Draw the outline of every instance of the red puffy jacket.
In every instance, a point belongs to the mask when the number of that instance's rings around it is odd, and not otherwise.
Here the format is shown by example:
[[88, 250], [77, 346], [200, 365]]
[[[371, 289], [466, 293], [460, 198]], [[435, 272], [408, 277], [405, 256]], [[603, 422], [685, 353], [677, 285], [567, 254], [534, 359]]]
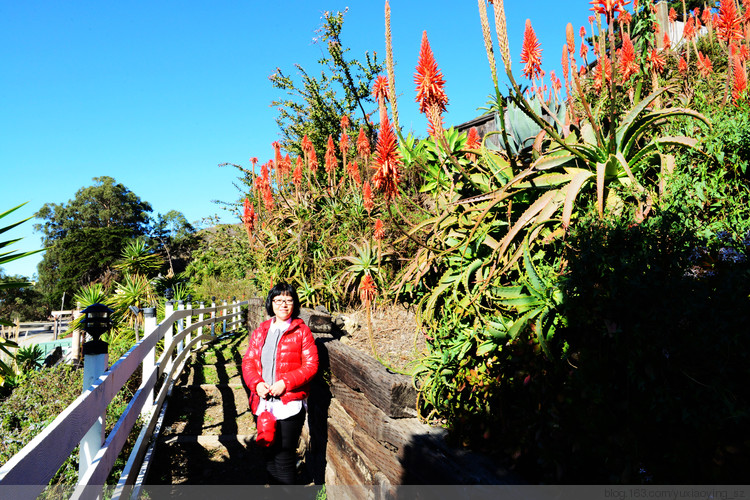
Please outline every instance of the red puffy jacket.
[[[282, 402], [305, 399], [309, 393], [309, 383], [317, 372], [318, 366], [318, 354], [312, 333], [302, 319], [295, 318], [285, 333], [281, 336], [277, 350], [276, 369], [276, 376], [278, 380], [283, 380], [286, 388], [281, 397]], [[260, 399], [256, 391], [257, 384], [263, 381], [261, 363], [261, 351], [273, 319], [262, 322], [259, 326], [250, 336], [248, 349], [243, 358], [242, 367], [243, 378], [251, 393], [249, 401], [252, 413], [256, 412]]]

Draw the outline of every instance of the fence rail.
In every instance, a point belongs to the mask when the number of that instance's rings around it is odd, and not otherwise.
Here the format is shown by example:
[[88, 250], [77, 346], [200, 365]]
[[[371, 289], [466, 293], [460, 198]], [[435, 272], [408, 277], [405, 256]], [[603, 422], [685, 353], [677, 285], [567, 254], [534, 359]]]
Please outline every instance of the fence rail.
[[[104, 484], [139, 416], [143, 416], [145, 421], [112, 498], [120, 498], [136, 481], [142, 461], [165, 400], [174, 382], [180, 375], [190, 351], [216, 336], [218, 322], [223, 332], [234, 330], [241, 324], [241, 307], [249, 302], [245, 301], [193, 309], [190, 304], [177, 310], [168, 302], [163, 321], [157, 325], [155, 316], [146, 318], [143, 338], [97, 379], [45, 429], [0, 468], [0, 487], [12, 485], [24, 485], [29, 487], [17, 490], [28, 498], [35, 498], [43, 491], [57, 471], [80, 443], [82, 451], [90, 442], [92, 430], [102, 423], [108, 405], [137, 369], [142, 366], [142, 382], [122, 415], [105, 439], [102, 431], [90, 454], [81, 453], [79, 482], [71, 498], [89, 497], [98, 488], [93, 488]], [[164, 338], [164, 349], [160, 357], [156, 360], [156, 344]], [[163, 381], [158, 394], [153, 394], [158, 381]], [[198, 320], [193, 324], [192, 319], [197, 316]], [[210, 333], [203, 333], [208, 328]]]

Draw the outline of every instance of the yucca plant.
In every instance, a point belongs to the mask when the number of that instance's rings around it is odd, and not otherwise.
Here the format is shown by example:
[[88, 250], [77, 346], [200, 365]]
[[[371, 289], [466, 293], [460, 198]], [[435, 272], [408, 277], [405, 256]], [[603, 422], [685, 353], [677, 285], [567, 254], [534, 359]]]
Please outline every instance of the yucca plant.
[[115, 264], [115, 268], [122, 271], [126, 274], [135, 275], [151, 276], [155, 272], [162, 266], [163, 260], [159, 255], [149, 250], [143, 237], [129, 241], [123, 250], [120, 260]]

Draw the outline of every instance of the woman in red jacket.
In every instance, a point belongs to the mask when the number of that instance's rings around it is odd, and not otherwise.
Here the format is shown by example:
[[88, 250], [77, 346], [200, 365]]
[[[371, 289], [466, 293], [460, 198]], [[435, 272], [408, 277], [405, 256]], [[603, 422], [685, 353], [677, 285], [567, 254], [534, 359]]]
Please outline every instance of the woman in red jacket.
[[300, 304], [295, 288], [282, 281], [271, 289], [265, 302], [266, 310], [271, 319], [265, 321], [251, 334], [248, 349], [243, 358], [242, 371], [244, 380], [251, 392], [250, 409], [257, 417], [264, 409], [272, 412], [276, 419], [275, 440], [265, 451], [266, 467], [272, 482], [283, 484], [294, 484], [296, 468], [296, 451], [306, 413], [306, 401], [309, 391], [309, 383], [318, 370], [318, 354], [311, 331], [299, 316]]

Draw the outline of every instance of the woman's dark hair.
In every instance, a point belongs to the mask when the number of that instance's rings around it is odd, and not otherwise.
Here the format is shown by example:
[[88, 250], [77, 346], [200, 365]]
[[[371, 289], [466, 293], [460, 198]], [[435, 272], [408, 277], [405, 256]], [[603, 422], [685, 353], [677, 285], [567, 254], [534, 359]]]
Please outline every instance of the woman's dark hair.
[[291, 318], [295, 318], [299, 316], [300, 312], [300, 302], [295, 288], [291, 285], [285, 282], [281, 281], [274, 286], [270, 291], [265, 302], [265, 307], [269, 316], [274, 316], [275, 314], [273, 310], [273, 299], [280, 295], [287, 295], [291, 297], [294, 303]]

